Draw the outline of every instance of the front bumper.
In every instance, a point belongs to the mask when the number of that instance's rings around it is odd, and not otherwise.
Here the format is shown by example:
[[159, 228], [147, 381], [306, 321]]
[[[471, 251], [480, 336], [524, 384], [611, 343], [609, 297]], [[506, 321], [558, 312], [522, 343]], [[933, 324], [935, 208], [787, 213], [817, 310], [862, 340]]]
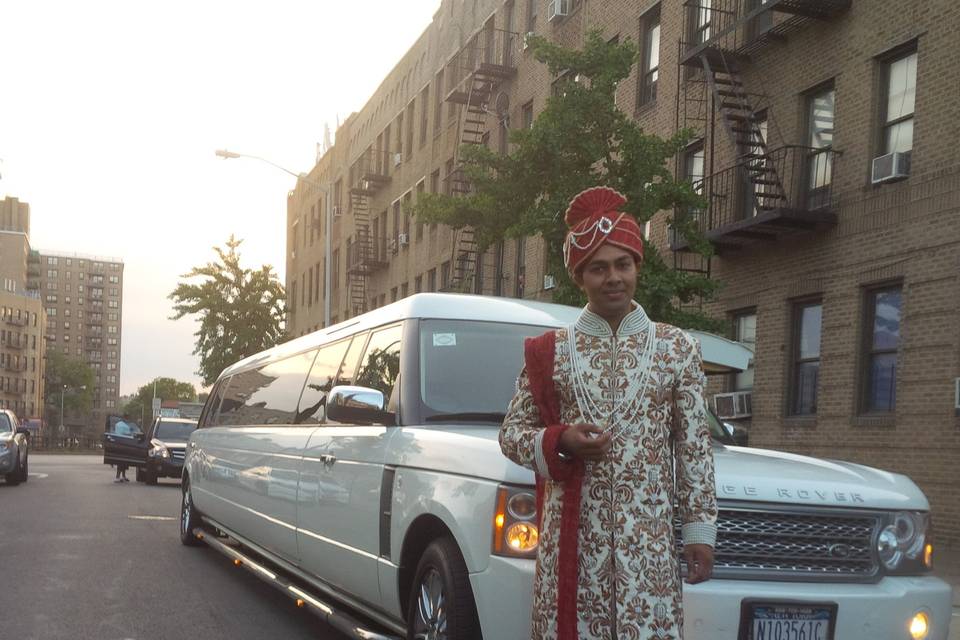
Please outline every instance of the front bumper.
[[[838, 604], [835, 639], [862, 638], [873, 640], [909, 640], [908, 623], [918, 611], [926, 612], [930, 620], [930, 631], [927, 640], [947, 640], [951, 613], [951, 587], [934, 576], [887, 577], [873, 584], [815, 583], [726, 580], [717, 579], [696, 585], [684, 585], [684, 640], [737, 639], [739, 630], [741, 603], [744, 599], [796, 600], [814, 603], [834, 603]], [[529, 638], [533, 580], [535, 569], [534, 561], [491, 556], [488, 569], [469, 575], [483, 636], [506, 640]]]
[[12, 450], [8, 449], [0, 453], [0, 474], [12, 472], [15, 467], [16, 456]]
[[183, 460], [175, 460], [171, 458], [148, 458], [147, 463], [147, 469], [149, 473], [154, 473], [159, 477], [172, 477], [179, 478], [182, 476], [183, 464]]
[[947, 640], [951, 611], [951, 587], [940, 579], [930, 576], [917, 577], [887, 577], [874, 584], [847, 584], [714, 580], [696, 585], [684, 585], [684, 640], [716, 640], [720, 638], [738, 638], [740, 619], [741, 601], [745, 599], [797, 600], [815, 603], [834, 603], [838, 604], [835, 638], [841, 640], [848, 638], [868, 638], [872, 640], [909, 640], [908, 622], [919, 611], [925, 611], [931, 620], [928, 640]]

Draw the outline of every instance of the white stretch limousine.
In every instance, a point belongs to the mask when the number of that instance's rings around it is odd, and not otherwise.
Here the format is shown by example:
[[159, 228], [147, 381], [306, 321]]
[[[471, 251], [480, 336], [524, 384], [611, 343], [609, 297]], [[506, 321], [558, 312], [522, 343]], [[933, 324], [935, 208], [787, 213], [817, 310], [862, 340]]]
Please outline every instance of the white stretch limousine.
[[[475, 296], [419, 294], [243, 360], [224, 371], [212, 391], [187, 448], [180, 531], [184, 544], [209, 544], [353, 638], [396, 637], [507, 640], [528, 638], [536, 537], [534, 475], [504, 458], [497, 442], [498, 429], [521, 367], [523, 338], [573, 323], [581, 310], [557, 305]], [[950, 609], [950, 587], [930, 574], [929, 504], [909, 478], [853, 464], [735, 446], [712, 415], [720, 510], [715, 579], [684, 589], [686, 640], [753, 639], [806, 640], [946, 638]], [[719, 337], [691, 332], [701, 343], [707, 372], [722, 373], [746, 367], [749, 351]]]

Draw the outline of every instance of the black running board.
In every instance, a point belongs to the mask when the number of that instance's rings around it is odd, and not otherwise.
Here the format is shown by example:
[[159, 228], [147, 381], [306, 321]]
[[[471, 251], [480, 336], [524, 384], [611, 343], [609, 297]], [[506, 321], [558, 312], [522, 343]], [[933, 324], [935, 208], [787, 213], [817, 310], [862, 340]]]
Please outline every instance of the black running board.
[[351, 638], [362, 640], [402, 640], [397, 636], [387, 635], [367, 629], [351, 616], [337, 609], [287, 578], [278, 574], [259, 561], [252, 558], [236, 548], [225, 543], [209, 532], [198, 527], [191, 532], [199, 540], [230, 559], [235, 566], [244, 569], [287, 596], [299, 607], [310, 611], [330, 626]]

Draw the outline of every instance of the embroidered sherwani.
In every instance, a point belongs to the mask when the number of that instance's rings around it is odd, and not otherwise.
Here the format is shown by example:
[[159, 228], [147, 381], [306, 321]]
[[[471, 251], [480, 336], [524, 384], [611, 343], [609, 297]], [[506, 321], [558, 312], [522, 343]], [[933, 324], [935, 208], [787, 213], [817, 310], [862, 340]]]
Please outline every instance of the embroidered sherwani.
[[[674, 503], [678, 504], [684, 544], [715, 544], [716, 505], [712, 449], [703, 394], [703, 377], [699, 344], [676, 327], [650, 322], [642, 309], [636, 305], [613, 335], [609, 323], [586, 308], [573, 326], [555, 331], [552, 375], [561, 424], [545, 426], [532, 393], [529, 356], [500, 433], [500, 444], [507, 457], [537, 473], [543, 488], [542, 518], [533, 603], [532, 638], [541, 639], [558, 638], [558, 590], [575, 583], [576, 637], [580, 639], [628, 640], [663, 639], [679, 640], [682, 636], [682, 595], [674, 535]], [[561, 578], [558, 559], [564, 491], [571, 491], [570, 479], [562, 479], [564, 465], [582, 464], [561, 460], [556, 449], [557, 437], [549, 437], [576, 423], [594, 423], [614, 434], [606, 459], [581, 466], [579, 509], [574, 511], [576, 552], [575, 582]]]

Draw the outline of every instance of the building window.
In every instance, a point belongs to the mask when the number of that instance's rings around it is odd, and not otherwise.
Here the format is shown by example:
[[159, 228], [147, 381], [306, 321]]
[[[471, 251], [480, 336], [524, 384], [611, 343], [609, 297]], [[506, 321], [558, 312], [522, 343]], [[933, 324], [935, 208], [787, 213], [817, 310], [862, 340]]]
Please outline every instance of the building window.
[[914, 114], [917, 65], [917, 53], [915, 49], [884, 61], [883, 68], [884, 98], [882, 104], [883, 109], [882, 132], [882, 148], [884, 154], [895, 152], [910, 153], [913, 145]]
[[397, 287], [393, 287], [390, 292], [390, 298], [391, 302], [395, 302], [397, 301], [398, 289]]
[[449, 196], [453, 194], [453, 186], [454, 160], [455, 159], [451, 158], [445, 162], [445, 175], [446, 173], [444, 188], [444, 194]]
[[336, 292], [339, 288], [339, 249], [334, 249], [331, 258], [331, 290]]
[[691, 35], [694, 46], [705, 43], [711, 36], [711, 23], [713, 11], [711, 7], [713, 0], [699, 0], [689, 8], [692, 13], [692, 19], [691, 24], [693, 31]]
[[434, 87], [434, 131], [437, 132], [440, 130], [442, 118], [444, 70], [440, 69], [435, 76]]
[[521, 106], [521, 128], [527, 130], [532, 128], [534, 120], [534, 115], [533, 102], [532, 100]]
[[897, 360], [900, 338], [902, 299], [902, 285], [897, 285], [869, 290], [866, 295], [864, 350], [860, 374], [862, 382], [861, 403], [861, 413], [893, 413], [896, 403], [896, 386]]
[[647, 11], [641, 18], [640, 23], [641, 57], [641, 73], [638, 105], [642, 106], [656, 101], [659, 63], [660, 25], [660, 4]]
[[807, 205], [810, 210], [828, 205], [829, 186], [832, 179], [832, 163], [831, 152], [834, 132], [835, 112], [835, 91], [832, 84], [807, 95], [808, 143], [811, 149], [807, 169]]
[[[418, 216], [416, 223], [416, 238], [419, 242], [423, 237], [424, 225], [421, 217]], [[417, 203], [419, 203], [425, 191], [425, 183], [422, 179], [416, 186]]]
[[538, 3], [542, 0], [527, 0], [526, 25], [526, 29], [527, 33], [531, 33], [535, 32], [537, 19], [538, 7]]
[[822, 319], [822, 301], [807, 301], [795, 305], [793, 311], [792, 352], [792, 360], [789, 395], [790, 414], [797, 416], [811, 416], [817, 414], [817, 395], [819, 376]]
[[423, 279], [422, 275], [415, 277], [414, 286], [414, 293], [422, 293], [422, 283]]
[[520, 298], [524, 298], [525, 292], [525, 258], [526, 246], [525, 237], [522, 236], [517, 238], [516, 245], [516, 260], [515, 271], [516, 275], [515, 284], [515, 297]]
[[450, 286], [451, 270], [451, 261], [444, 261], [441, 265], [441, 269], [440, 286], [442, 290], [446, 290]]
[[[757, 315], [755, 310], [749, 310], [735, 314], [733, 319], [734, 339], [750, 349], [753, 354], [756, 350], [756, 329]], [[753, 389], [754, 373], [753, 357], [745, 371], [734, 374], [734, 391], [748, 391]]]
[[407, 107], [407, 125], [405, 147], [403, 150], [405, 160], [413, 156], [414, 129], [415, 125], [415, 104], [416, 100], [411, 100], [411, 101]]
[[437, 292], [436, 273], [436, 268], [428, 270], [428, 277], [427, 292]]
[[421, 147], [427, 142], [429, 103], [429, 84], [421, 90], [420, 105], [420, 141], [419, 143]]

